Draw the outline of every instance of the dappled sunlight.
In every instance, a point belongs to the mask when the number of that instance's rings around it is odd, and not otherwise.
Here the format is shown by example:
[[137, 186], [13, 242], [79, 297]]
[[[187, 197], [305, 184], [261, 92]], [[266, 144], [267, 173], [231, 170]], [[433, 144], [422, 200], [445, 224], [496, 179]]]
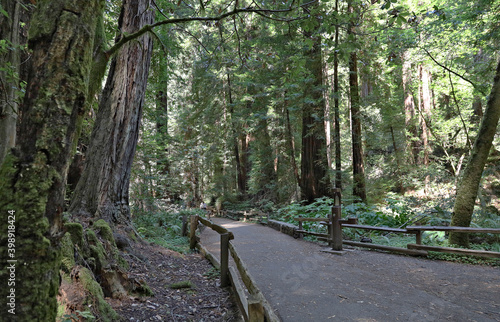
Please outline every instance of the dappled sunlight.
[[224, 227], [228, 229], [235, 228], [239, 228], [243, 227], [247, 225], [249, 225], [249, 223], [239, 222], [236, 221], [232, 223], [226, 223], [220, 224]]

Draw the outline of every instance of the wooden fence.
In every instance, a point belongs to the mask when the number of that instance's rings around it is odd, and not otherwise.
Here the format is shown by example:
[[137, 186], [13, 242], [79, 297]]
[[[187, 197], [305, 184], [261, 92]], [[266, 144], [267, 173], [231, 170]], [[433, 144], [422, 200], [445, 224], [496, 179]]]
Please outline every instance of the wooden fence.
[[[487, 258], [500, 258], [500, 252], [485, 251], [455, 248], [449, 247], [441, 247], [422, 245], [422, 232], [427, 231], [463, 232], [470, 233], [483, 233], [500, 234], [500, 229], [492, 228], [478, 228], [466, 227], [444, 226], [408, 226], [405, 228], [397, 228], [373, 226], [361, 225], [357, 225], [357, 218], [341, 219], [341, 200], [340, 189], [334, 189], [334, 196], [335, 204], [332, 208], [332, 212], [329, 218], [308, 218], [298, 217], [293, 219], [299, 222], [299, 230], [296, 231], [301, 235], [306, 234], [313, 235], [317, 237], [321, 240], [327, 241], [334, 251], [341, 251], [343, 244], [354, 246], [383, 250], [411, 255], [422, 256], [427, 256], [428, 251], [432, 251], [459, 254]], [[414, 234], [416, 237], [416, 244], [407, 244], [407, 248], [387, 246], [361, 242], [350, 241], [342, 239], [342, 230], [345, 228], [367, 230], [376, 230], [391, 233]], [[318, 222], [328, 227], [328, 234], [324, 234], [305, 231], [302, 223], [307, 221], [312, 222]]]
[[[221, 287], [232, 286], [235, 297], [245, 320], [245, 321], [258, 322], [264, 321], [275, 322], [280, 321], [279, 317], [275, 314], [270, 305], [264, 297], [232, 243], [231, 241], [234, 237], [233, 233], [229, 231], [225, 228], [199, 216], [191, 216], [190, 221], [190, 245], [191, 249], [198, 248], [203, 255], [212, 262], [215, 267], [220, 270], [220, 281]], [[196, 230], [199, 223], [204, 225], [219, 233], [220, 237], [220, 261], [203, 246], [196, 235]], [[229, 253], [232, 257], [237, 269], [229, 265]], [[245, 287], [240, 283], [240, 277]]]

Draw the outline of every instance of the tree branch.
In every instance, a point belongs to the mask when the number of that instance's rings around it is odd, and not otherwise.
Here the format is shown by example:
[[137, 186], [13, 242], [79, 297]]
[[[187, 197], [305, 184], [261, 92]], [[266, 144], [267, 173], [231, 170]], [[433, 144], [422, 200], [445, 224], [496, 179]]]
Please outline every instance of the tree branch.
[[174, 28], [174, 30], [177, 30], [187, 34], [193, 38], [207, 53], [208, 55], [212, 55], [212, 54], [203, 44], [197, 37], [187, 30], [183, 29], [184, 28], [176, 27], [178, 28]]
[[[251, 7], [245, 8], [238, 8], [220, 15], [212, 17], [194, 17], [176, 18], [160, 21], [150, 25], [146, 25], [136, 32], [130, 34], [126, 34], [108, 50], [105, 53], [108, 58], [118, 51], [124, 44], [134, 39], [135, 39], [159, 26], [170, 24], [181, 23], [196, 21], [219, 21], [231, 16], [235, 15], [239, 13], [256, 13], [264, 16], [268, 18], [264, 13], [283, 13], [290, 12], [294, 10], [294, 8], [271, 10], [273, 9], [255, 9]], [[280, 20], [283, 21], [290, 21], [288, 20]]]
[[452, 94], [457, 110], [458, 113], [464, 129], [466, 135], [468, 147], [469, 147], [469, 150], [472, 150], [472, 145], [468, 130], [462, 115], [458, 101], [456, 97], [454, 86], [453, 81], [452, 83], [451, 73], [452, 72], [448, 71], [449, 81], [451, 86]]
[[422, 48], [427, 54], [436, 64], [444, 69], [450, 73], [451, 73], [457, 76], [465, 81], [469, 83], [477, 90], [482, 94], [485, 96], [488, 95], [482, 91], [476, 84], [454, 71], [438, 62], [430, 53], [427, 49], [423, 48]]

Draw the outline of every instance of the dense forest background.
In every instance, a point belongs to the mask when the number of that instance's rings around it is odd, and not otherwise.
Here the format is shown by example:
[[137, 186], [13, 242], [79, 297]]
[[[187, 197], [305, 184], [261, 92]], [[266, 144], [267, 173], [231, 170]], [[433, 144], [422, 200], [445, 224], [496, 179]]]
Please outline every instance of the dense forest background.
[[[198, 208], [203, 202], [216, 209], [257, 209], [285, 220], [296, 214], [319, 216], [330, 208], [333, 188], [342, 188], [344, 214], [362, 217], [371, 224], [403, 225], [413, 223], [465, 226], [499, 227], [500, 192], [499, 143], [496, 132], [500, 109], [498, 98], [499, 18], [500, 2], [492, 0], [460, 1], [287, 1], [93, 0], [83, 4], [73, 1], [0, 1], [1, 96], [0, 101], [0, 209], [17, 213], [15, 222], [2, 221], [0, 228], [16, 236], [16, 258], [29, 264], [18, 268], [24, 313], [27, 318], [51, 320], [55, 311], [61, 261], [67, 278], [75, 278], [74, 267], [97, 280], [107, 296], [119, 297], [128, 292], [147, 292], [147, 287], [120, 277], [127, 267], [116, 249], [159, 229], [167, 232], [163, 240], [179, 235], [181, 215], [167, 209], [173, 204], [185, 209]], [[451, 234], [449, 244], [469, 245], [467, 234]], [[477, 241], [498, 248], [498, 239], [488, 237]], [[2, 243], [2, 259], [8, 256], [7, 242]], [[42, 274], [48, 278], [28, 286]], [[70, 255], [77, 244], [80, 255]]]
[[[450, 221], [457, 186], [471, 152], [486, 105], [498, 57], [496, 3], [483, 1], [450, 3], [443, 1], [359, 2], [325, 1], [302, 4], [302, 12], [292, 16], [280, 13], [239, 14], [223, 21], [171, 26], [157, 33], [162, 45], [155, 47], [144, 110], [144, 117], [132, 176], [131, 191], [136, 209], [147, 209], [149, 201], [162, 198], [196, 207], [202, 202], [224, 207], [241, 203], [270, 213], [290, 203], [305, 200], [310, 203], [319, 197], [329, 196], [332, 187], [342, 187], [344, 202], [387, 205], [387, 198], [429, 214], [439, 212]], [[496, 219], [498, 204], [498, 141], [495, 139], [481, 183], [476, 219]], [[256, 8], [288, 9], [288, 3], [248, 3]]]

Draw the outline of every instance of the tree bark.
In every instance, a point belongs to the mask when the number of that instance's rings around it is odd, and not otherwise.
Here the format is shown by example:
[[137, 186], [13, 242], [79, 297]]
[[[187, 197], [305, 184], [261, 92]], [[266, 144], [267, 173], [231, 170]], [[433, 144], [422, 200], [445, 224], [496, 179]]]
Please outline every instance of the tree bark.
[[[352, 137], [353, 167], [353, 195], [359, 197], [365, 204], [367, 200], [364, 166], [362, 139], [360, 103], [358, 79], [357, 54], [356, 51], [354, 49], [349, 56], [349, 82], [350, 92]], [[355, 26], [352, 20], [349, 22], [348, 33], [350, 36], [355, 37]], [[348, 2], [348, 12], [352, 14], [355, 12], [351, 2]]]
[[[493, 85], [480, 127], [478, 135], [474, 143], [471, 155], [463, 174], [463, 176], [457, 188], [457, 192], [451, 224], [453, 226], [461, 226], [466, 227], [470, 226], [471, 219], [475, 204], [482, 175], [492, 144], [496, 131], [500, 115], [500, 62], [498, 63]], [[468, 246], [468, 234], [464, 233], [450, 233], [449, 243], [462, 246]]]
[[[33, 54], [29, 72], [25, 97], [20, 107], [23, 116], [14, 153], [7, 155], [0, 172], [0, 207], [5, 219], [0, 224], [1, 231], [0, 246], [1, 262], [6, 264], [8, 260], [16, 260], [15, 265], [15, 317], [20, 321], [55, 321], [57, 306], [56, 298], [59, 286], [61, 218], [64, 201], [66, 174], [78, 135], [78, 126], [84, 113], [87, 97], [93, 46], [97, 17], [103, 14], [104, 1], [99, 0], [85, 1], [41, 0], [37, 4], [31, 23], [29, 47]], [[7, 232], [9, 228], [15, 235], [15, 253], [7, 252]], [[6, 278], [8, 273], [5, 269], [0, 271], [2, 284], [1, 295], [5, 300], [8, 291]], [[10, 209], [15, 216], [10, 223], [8, 228], [7, 213]]]
[[[239, 139], [241, 148], [239, 151], [240, 157], [240, 166], [239, 179], [241, 187], [240, 192], [247, 193], [249, 185], [249, 175], [252, 171], [252, 164], [250, 158], [251, 148], [251, 144], [255, 139], [250, 132], [248, 124], [244, 124], [244, 125], [240, 127]], [[247, 112], [250, 116], [252, 109], [253, 105], [253, 101], [247, 101], [246, 106]], [[246, 92], [250, 95], [255, 95], [254, 90], [249, 86]]]
[[[0, 69], [0, 165], [10, 149], [14, 147], [16, 140], [16, 126], [18, 110], [17, 93], [19, 91], [20, 79], [20, 37], [20, 29], [21, 5], [18, 1], [6, 0], [0, 2], [2, 8], [8, 13], [8, 18], [0, 13], [0, 39], [7, 41], [6, 46], [10, 47], [2, 56], [2, 69]], [[10, 71], [8, 74], [6, 70]]]
[[[84, 171], [75, 191], [70, 208], [71, 213], [82, 218], [94, 217], [104, 219], [113, 226], [120, 225], [127, 226], [131, 225], [129, 202], [129, 185], [132, 163], [136, 148], [152, 51], [152, 39], [148, 34], [144, 34], [134, 41], [125, 44], [111, 62], [107, 80], [100, 102], [96, 121], [92, 133]], [[149, 0], [134, 1], [130, 0], [124, 0], [119, 21], [120, 35], [116, 41], [117, 43], [124, 33], [130, 34], [138, 30], [145, 25], [153, 23], [154, 13], [151, 9]]]
[[411, 70], [411, 65], [407, 58], [407, 54], [405, 51], [402, 58], [403, 62], [402, 69], [402, 77], [404, 96], [405, 123], [406, 133], [407, 133], [406, 140], [406, 148], [410, 164], [414, 164], [417, 162], [418, 154], [418, 148], [416, 142], [413, 138], [417, 138], [418, 134], [416, 123], [416, 118], [417, 114], [415, 108], [415, 102], [413, 94], [411, 88], [412, 81]]
[[301, 189], [302, 199], [310, 203], [317, 198], [328, 195], [328, 184], [327, 171], [328, 167], [326, 157], [326, 147], [324, 119], [325, 111], [325, 102], [323, 94], [323, 73], [321, 45], [321, 37], [313, 32], [305, 32], [305, 37], [313, 40], [313, 45], [311, 49], [306, 52], [307, 61], [306, 65], [309, 71], [312, 80], [307, 83], [305, 90], [305, 102], [303, 107], [302, 126], [302, 152], [300, 185]]
[[169, 136], [168, 127], [168, 102], [167, 83], [162, 81], [162, 90], [159, 91], [157, 95], [157, 120], [156, 124], [157, 136], [157, 143], [159, 147], [157, 158], [157, 164], [159, 168], [160, 173], [165, 176], [168, 176], [170, 169], [170, 164], [168, 158], [168, 149], [166, 148], [168, 141]]
[[[269, 133], [267, 118], [259, 118], [257, 126], [255, 129], [255, 140], [252, 146], [252, 158], [256, 161], [252, 167], [252, 177], [254, 180], [254, 184], [258, 189], [255, 191], [256, 195], [262, 199], [267, 199], [275, 201], [277, 196], [276, 189], [276, 182], [277, 176], [275, 168], [275, 153], [271, 141], [271, 137]], [[267, 107], [265, 110], [261, 110], [261, 113], [267, 115], [268, 112]]]
[[290, 160], [292, 167], [295, 179], [296, 179], [296, 183], [299, 187], [300, 185], [300, 178], [297, 163], [295, 157], [296, 153], [295, 150], [295, 142], [291, 125], [290, 117], [290, 113], [288, 107], [288, 102], [286, 99], [284, 102], [284, 110], [286, 117], [286, 142], [287, 140], [290, 156]]
[[[334, 52], [334, 73], [333, 77], [334, 105], [334, 134], [335, 156], [335, 187], [341, 189], [342, 189], [341, 155], [340, 125], [340, 92], [338, 72], [339, 59], [337, 49]], [[339, 48], [339, 26], [337, 21], [337, 25], [335, 31], [335, 48]], [[335, 10], [338, 15], [338, 0], [336, 0], [335, 5]]]
[[419, 95], [420, 101], [420, 106], [421, 130], [422, 128], [421, 138], [423, 146], [423, 155], [422, 162], [425, 166], [429, 166], [429, 153], [430, 149], [429, 144], [429, 127], [426, 120], [430, 120], [431, 108], [431, 102], [430, 79], [431, 77], [429, 72], [424, 66], [420, 65], [419, 67], [420, 87], [420, 91]]

